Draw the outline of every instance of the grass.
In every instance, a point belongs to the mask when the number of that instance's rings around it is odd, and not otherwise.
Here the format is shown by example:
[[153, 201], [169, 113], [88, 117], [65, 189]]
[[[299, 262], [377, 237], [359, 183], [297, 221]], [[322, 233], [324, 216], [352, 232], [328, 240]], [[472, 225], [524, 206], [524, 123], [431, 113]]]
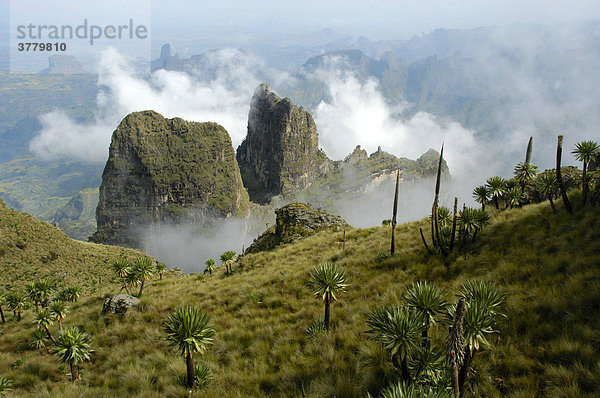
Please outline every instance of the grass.
[[[482, 232], [472, 253], [452, 256], [445, 265], [438, 257], [426, 255], [418, 234], [418, 226], [427, 227], [426, 220], [397, 226], [397, 253], [394, 257], [379, 255], [388, 250], [390, 227], [347, 230], [346, 251], [342, 252], [342, 233], [324, 232], [270, 252], [247, 255], [236, 264], [238, 272], [226, 278], [223, 267], [201, 280], [196, 275], [166, 274], [162, 281], [152, 280], [145, 289], [141, 307], [122, 316], [101, 316], [102, 293], [89, 293], [73, 305], [64, 326], [78, 326], [92, 336], [93, 360], [83, 365], [82, 381], [73, 385], [55, 357], [26, 347], [32, 328], [33, 313], [27, 310], [21, 323], [9, 320], [0, 334], [0, 375], [13, 381], [14, 391], [9, 396], [27, 397], [98, 396], [187, 397], [183, 382], [186, 362], [163, 341], [162, 320], [177, 307], [190, 304], [198, 306], [211, 315], [217, 334], [213, 344], [200, 359], [211, 368], [214, 379], [205, 391], [193, 393], [199, 397], [327, 396], [352, 397], [376, 394], [395, 378], [389, 357], [380, 346], [366, 337], [366, 316], [374, 307], [399, 303], [406, 287], [419, 280], [433, 281], [453, 295], [464, 281], [474, 278], [494, 280], [508, 295], [505, 310], [508, 318], [497, 326], [501, 332], [492, 349], [479, 352], [473, 363], [476, 372], [469, 386], [471, 397], [591, 397], [600, 395], [600, 282], [598, 266], [600, 262], [600, 217], [595, 209], [577, 210], [571, 217], [559, 206], [559, 215], [554, 215], [546, 203], [492, 213], [492, 225]], [[306, 330], [323, 312], [323, 302], [306, 285], [309, 270], [316, 265], [333, 261], [344, 268], [352, 285], [332, 304], [332, 331], [309, 338]], [[446, 334], [440, 327], [434, 331], [434, 339], [441, 340]], [[102, 290], [117, 292], [118, 284], [107, 284]]]
[[120, 285], [112, 273], [110, 266], [119, 256], [132, 260], [144, 254], [139, 251], [72, 240], [59, 229], [26, 213], [22, 213], [6, 207], [0, 199], [0, 292], [21, 288], [25, 283], [44, 278], [59, 279], [65, 285], [79, 285], [85, 295], [112, 289]]

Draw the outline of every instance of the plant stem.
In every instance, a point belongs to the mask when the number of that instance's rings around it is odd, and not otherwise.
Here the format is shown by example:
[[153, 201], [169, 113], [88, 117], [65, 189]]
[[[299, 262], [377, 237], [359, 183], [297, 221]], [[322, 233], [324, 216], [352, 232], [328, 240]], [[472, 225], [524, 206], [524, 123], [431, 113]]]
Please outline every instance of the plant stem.
[[561, 168], [562, 146], [563, 136], [559, 134], [558, 139], [557, 147], [556, 164], [556, 177], [561, 193], [564, 205], [568, 212], [572, 214], [573, 210], [567, 195], [567, 193], [562, 179]]
[[190, 389], [193, 388], [195, 375], [194, 374], [194, 367], [192, 355], [191, 350], [187, 350], [186, 358], [187, 378], [187, 382], [186, 387]]
[[397, 221], [398, 198], [399, 180], [399, 173], [400, 171], [398, 169], [396, 177], [395, 192], [393, 206], [393, 215], [391, 223], [392, 227], [391, 244], [391, 249], [390, 251], [393, 256], [395, 252], [395, 229]]
[[325, 313], [324, 322], [326, 331], [329, 331], [330, 313], [330, 300], [329, 293], [326, 293], [325, 298]]

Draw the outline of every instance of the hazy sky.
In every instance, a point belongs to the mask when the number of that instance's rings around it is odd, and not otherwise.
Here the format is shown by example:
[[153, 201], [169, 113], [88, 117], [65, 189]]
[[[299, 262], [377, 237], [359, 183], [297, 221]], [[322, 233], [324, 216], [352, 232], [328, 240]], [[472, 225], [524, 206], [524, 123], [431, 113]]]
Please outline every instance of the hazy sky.
[[470, 28], [479, 26], [500, 25], [522, 22], [557, 22], [599, 18], [600, 14], [600, 1], [584, 0], [426, 0], [419, 1], [397, 0], [370, 1], [366, 0], [251, 0], [198, 1], [184, 0], [163, 1], [153, 0], [152, 5], [153, 21], [158, 24], [168, 21], [193, 22], [201, 25], [257, 30], [276, 30], [283, 29], [316, 30], [328, 27], [354, 35], [367, 35], [373, 38], [405, 38], [438, 28]]
[[[198, 27], [216, 27], [256, 31], [265, 30], [317, 30], [328, 27], [353, 35], [367, 35], [373, 38], [406, 38], [439, 28], [470, 28], [479, 26], [502, 25], [520, 22], [556, 22], [600, 18], [600, 0], [380, 0], [376, 1], [362, 0], [170, 0], [130, 0], [119, 2], [119, 13], [134, 13], [140, 2], [151, 6], [153, 20], [157, 25], [191, 23]], [[73, 0], [52, 0], [51, 5], [58, 15], [68, 15], [71, 11], [87, 10], [92, 3]], [[32, 17], [36, 17], [36, 10], [40, 10], [41, 15], [49, 14], [43, 5], [48, 4], [47, 0], [12, 0], [12, 2], [30, 10]], [[0, 9], [5, 13], [9, 0], [0, 0]]]

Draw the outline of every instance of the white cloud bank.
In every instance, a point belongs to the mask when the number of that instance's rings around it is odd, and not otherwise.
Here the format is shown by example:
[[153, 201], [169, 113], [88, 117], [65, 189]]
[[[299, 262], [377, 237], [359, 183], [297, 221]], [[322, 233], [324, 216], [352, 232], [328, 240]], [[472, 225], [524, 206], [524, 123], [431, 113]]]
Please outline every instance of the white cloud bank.
[[379, 145], [386, 151], [395, 155], [415, 159], [431, 148], [439, 150], [443, 142], [446, 144], [445, 157], [453, 173], [461, 175], [473, 168], [477, 153], [481, 151], [481, 144], [477, 140], [474, 132], [465, 128], [458, 123], [451, 121], [438, 120], [434, 115], [424, 112], [418, 112], [406, 121], [393, 116], [401, 111], [390, 106], [385, 100], [375, 80], [368, 80], [362, 84], [354, 75], [333, 70], [326, 73], [319, 72], [329, 91], [330, 102], [322, 102], [317, 106], [315, 117], [320, 135], [320, 143], [328, 155], [335, 159], [341, 159], [350, 153], [356, 145], [360, 145], [370, 153], [375, 151]]
[[152, 109], [169, 118], [178, 117], [192, 121], [212, 121], [223, 125], [230, 134], [235, 145], [239, 144], [245, 135], [249, 105], [249, 95], [260, 82], [251, 70], [255, 65], [249, 56], [246, 63], [230, 62], [233, 57], [240, 54], [238, 50], [224, 49], [207, 54], [208, 60], [217, 71], [216, 77], [196, 78], [182, 72], [159, 70], [155, 72], [147, 79], [137, 76], [122, 56], [113, 48], [103, 53], [99, 67], [98, 84], [102, 89], [97, 99], [97, 106], [92, 123], [76, 123], [62, 110], [56, 110], [40, 117], [42, 132], [30, 142], [30, 149], [43, 159], [68, 158], [93, 162], [104, 162], [107, 158], [111, 135], [123, 117], [132, 112]]

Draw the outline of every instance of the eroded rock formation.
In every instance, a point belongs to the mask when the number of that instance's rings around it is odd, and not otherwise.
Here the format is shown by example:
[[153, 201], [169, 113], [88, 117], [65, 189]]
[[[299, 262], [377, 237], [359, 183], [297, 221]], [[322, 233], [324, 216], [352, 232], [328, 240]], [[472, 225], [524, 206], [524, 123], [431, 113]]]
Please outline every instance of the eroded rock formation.
[[153, 111], [134, 112], [125, 117], [113, 134], [108, 161], [104, 169], [96, 216], [98, 229], [91, 239], [97, 242], [141, 247], [136, 229], [148, 228], [157, 223], [183, 223], [200, 225], [215, 217], [225, 217], [245, 212], [248, 205], [248, 195], [244, 188], [229, 135], [223, 127], [215, 123], [188, 122], [179, 118], [167, 119]]
[[245, 253], [253, 253], [263, 251], [271, 250], [279, 245], [289, 243], [327, 229], [338, 231], [349, 226], [341, 217], [329, 214], [319, 210], [315, 210], [303, 203], [292, 203], [275, 210], [276, 218], [276, 223], [255, 240]]
[[237, 150], [237, 159], [241, 169], [245, 184], [253, 201], [264, 202], [274, 195], [288, 196], [301, 191], [329, 169], [331, 163], [324, 153], [318, 147], [318, 137], [316, 125], [310, 113], [302, 108], [294, 105], [289, 98], [280, 99], [265, 82], [257, 88], [252, 98], [248, 121], [248, 134]]

